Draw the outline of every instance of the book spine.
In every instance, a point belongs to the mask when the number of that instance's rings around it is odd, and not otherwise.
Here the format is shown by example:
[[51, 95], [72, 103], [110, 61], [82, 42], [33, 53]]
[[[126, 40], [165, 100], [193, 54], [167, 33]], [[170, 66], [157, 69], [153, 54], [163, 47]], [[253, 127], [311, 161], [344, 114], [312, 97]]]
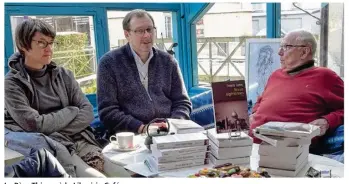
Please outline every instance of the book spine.
[[201, 152], [206, 152], [210, 150], [210, 146], [208, 145], [204, 146], [201, 146], [191, 147], [176, 149], [160, 150], [156, 149], [154, 150], [153, 148], [152, 153], [153, 151], [154, 155], [158, 155], [163, 157], [174, 156], [184, 155], [196, 153]]
[[258, 169], [259, 170], [264, 170], [262, 169], [266, 170], [269, 174], [277, 176], [288, 177], [294, 177], [298, 175], [298, 174], [306, 165], [308, 163], [306, 159], [299, 167], [294, 170], [289, 170], [273, 168], [260, 166]]
[[203, 146], [208, 145], [208, 139], [204, 139], [206, 140], [200, 140], [188, 141], [176, 142], [166, 143], [162, 143], [156, 144], [157, 149], [166, 149], [181, 148], [188, 147]]
[[310, 136], [312, 135], [310, 133], [300, 132], [301, 131], [296, 132], [292, 132], [288, 131], [282, 132], [274, 130], [260, 129], [259, 130], [259, 134], [268, 135], [279, 136], [283, 137], [300, 138], [306, 138]]
[[185, 155], [174, 156], [168, 157], [158, 157], [157, 160], [158, 158], [158, 163], [163, 163], [174, 162], [188, 160], [196, 160], [201, 159], [203, 160], [208, 158], [209, 156], [209, 152], [201, 152], [201, 153]]
[[226, 159], [235, 158], [251, 156], [252, 146], [235, 147], [233, 148], [219, 148], [212, 146], [211, 152], [216, 158], [221, 159]]
[[308, 158], [309, 153], [305, 152], [299, 156], [295, 162], [294, 162], [290, 160], [282, 161], [274, 159], [272, 158], [274, 157], [265, 158], [267, 157], [260, 157], [259, 164], [259, 166], [269, 167], [278, 169], [291, 170], [295, 170], [305, 161], [303, 160], [307, 160]]
[[158, 164], [157, 169], [158, 167], [158, 171], [163, 171], [173, 169], [186, 168], [200, 165], [204, 165], [209, 163], [209, 160], [207, 159], [198, 159], [196, 160], [187, 160], [183, 161], [175, 162], [166, 163]]
[[217, 159], [214, 155], [210, 154], [210, 158], [211, 162], [214, 166], [218, 165], [227, 164], [225, 163], [230, 163], [238, 165], [248, 165], [250, 162], [250, 157], [245, 157], [229, 159]]

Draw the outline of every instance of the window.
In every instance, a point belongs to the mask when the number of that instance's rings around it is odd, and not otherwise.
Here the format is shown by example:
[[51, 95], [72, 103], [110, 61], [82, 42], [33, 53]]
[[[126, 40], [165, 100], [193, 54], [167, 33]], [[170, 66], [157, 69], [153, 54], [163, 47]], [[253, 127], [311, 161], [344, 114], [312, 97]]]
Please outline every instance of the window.
[[266, 37], [266, 18], [265, 3], [256, 3], [254, 4], [242, 2], [233, 2], [229, 3], [215, 3], [207, 13], [200, 19], [196, 23], [197, 49], [197, 57], [198, 71], [193, 73], [198, 73], [198, 80], [199, 85], [210, 85], [211, 82], [228, 80], [229, 79], [244, 78], [245, 72], [245, 49], [244, 44], [247, 38], [256, 37]]
[[[344, 62], [343, 51], [344, 47], [343, 42], [343, 26], [344, 8], [343, 3], [329, 3], [327, 6], [321, 7], [321, 3], [281, 3], [281, 21], [282, 37], [288, 32], [292, 30], [301, 28], [309, 31], [314, 34], [318, 42], [317, 47], [317, 53], [315, 57], [316, 63], [319, 66], [321, 60], [326, 60], [325, 66], [335, 71], [338, 75], [344, 79]], [[328, 47], [320, 46], [321, 39], [325, 39], [326, 37], [329, 43], [324, 43]], [[328, 29], [328, 33], [322, 33], [326, 26]], [[321, 58], [320, 55], [328, 56]], [[312, 16], [308, 15], [309, 12]], [[327, 54], [321, 54], [325, 52]], [[322, 21], [323, 24], [319, 23]]]
[[[297, 8], [296, 6], [300, 7], [306, 11], [307, 11], [316, 17], [321, 17], [321, 3], [296, 3], [295, 7], [293, 3], [281, 3], [281, 28], [282, 32], [281, 36], [284, 37], [284, 35], [288, 32], [292, 30], [299, 29], [304, 29], [313, 33], [316, 38], [318, 41], [318, 46], [319, 48], [320, 27], [319, 23], [318, 25], [317, 23], [317, 19], [314, 18], [303, 11]], [[316, 61], [316, 65], [319, 65], [318, 60], [319, 62], [319, 49], [317, 49], [317, 55], [315, 59]]]
[[[164, 12], [148, 11], [152, 16], [154, 20], [156, 28], [156, 37], [154, 47], [165, 51], [171, 46], [173, 42], [172, 37], [172, 12]], [[119, 11], [109, 10], [107, 12], [108, 22], [110, 49], [114, 49], [123, 46], [128, 42], [125, 38], [123, 29], [122, 24], [123, 19], [129, 11]]]
[[334, 71], [344, 80], [344, 27], [344, 8], [343, 3], [330, 3], [329, 6], [328, 27], [328, 58], [327, 67], [333, 70]]
[[165, 26], [166, 34], [166, 38], [172, 38], [172, 23], [171, 16], [165, 16]]
[[[56, 36], [55, 40], [60, 44], [56, 47], [54, 47], [52, 60], [60, 66], [64, 67], [72, 71], [84, 93], [96, 93], [96, 85], [94, 80], [96, 76], [97, 63], [96, 58], [96, 51], [94, 41], [93, 21], [91, 16], [10, 16], [13, 40], [14, 42], [14, 35], [16, 26], [23, 21], [29, 18], [43, 20], [52, 26], [56, 32]], [[18, 51], [14, 43], [14, 50]]]
[[229, 47], [228, 43], [218, 43], [217, 48], [217, 52], [219, 53], [216, 53], [220, 56], [227, 56], [228, 50], [229, 52]]

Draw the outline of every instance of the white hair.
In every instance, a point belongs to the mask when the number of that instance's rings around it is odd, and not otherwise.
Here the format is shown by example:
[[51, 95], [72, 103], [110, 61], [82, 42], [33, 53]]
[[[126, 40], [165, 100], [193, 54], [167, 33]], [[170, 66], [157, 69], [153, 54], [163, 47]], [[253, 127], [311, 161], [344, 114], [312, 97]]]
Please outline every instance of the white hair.
[[294, 30], [287, 33], [288, 34], [294, 34], [296, 35], [296, 39], [297, 41], [302, 43], [303, 44], [307, 44], [311, 45], [311, 48], [313, 57], [315, 56], [317, 47], [317, 42], [314, 36], [311, 32], [301, 29], [297, 29], [299, 30]]

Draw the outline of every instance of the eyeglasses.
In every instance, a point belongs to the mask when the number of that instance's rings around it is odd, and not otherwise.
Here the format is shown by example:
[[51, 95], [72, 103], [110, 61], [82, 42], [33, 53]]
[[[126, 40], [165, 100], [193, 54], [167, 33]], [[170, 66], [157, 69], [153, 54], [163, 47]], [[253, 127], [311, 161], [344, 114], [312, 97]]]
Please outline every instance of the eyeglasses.
[[287, 44], [289, 45], [280, 45], [280, 48], [278, 49], [282, 49], [284, 51], [288, 50], [293, 47], [309, 47], [305, 45], [293, 45]]
[[53, 49], [55, 45], [58, 45], [58, 42], [50, 42], [50, 43], [46, 41], [42, 40], [33, 40], [31, 41], [35, 41], [40, 48], [44, 49], [49, 45], [53, 46], [52, 47]]
[[137, 36], [143, 36], [145, 33], [146, 32], [150, 33], [148, 34], [153, 34], [156, 29], [156, 27], [150, 27], [146, 29], [141, 29], [131, 30], [129, 31], [133, 31]]

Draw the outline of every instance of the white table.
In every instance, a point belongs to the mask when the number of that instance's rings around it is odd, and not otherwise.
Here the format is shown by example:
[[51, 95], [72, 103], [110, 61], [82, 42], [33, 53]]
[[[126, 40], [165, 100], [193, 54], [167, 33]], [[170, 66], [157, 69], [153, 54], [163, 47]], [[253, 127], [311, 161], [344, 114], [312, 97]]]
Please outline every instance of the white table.
[[[118, 172], [124, 173], [125, 171], [121, 171], [118, 169], [114, 169], [117, 168], [123, 167], [129, 164], [135, 164], [133, 163], [143, 162], [147, 156], [151, 155], [151, 151], [149, 151], [143, 143], [144, 143], [145, 136], [136, 136], [137, 141], [141, 143], [141, 147], [137, 150], [129, 152], [118, 152], [112, 149], [110, 145], [108, 145], [104, 148], [102, 152], [104, 156], [105, 160], [105, 172], [108, 176], [115, 177], [120, 177], [120, 173], [119, 175]], [[310, 166], [318, 170], [331, 170], [332, 176], [335, 177], [344, 177], [344, 164], [341, 163], [335, 160], [320, 156], [311, 154], [309, 154], [308, 163], [298, 174], [298, 176], [303, 177]], [[201, 169], [205, 168], [209, 168], [213, 166], [212, 164], [208, 164], [189, 168], [185, 168], [177, 169], [159, 173], [159, 177], [186, 177], [189, 175], [196, 173]], [[252, 153], [250, 159], [250, 165], [247, 166], [253, 170], [257, 170], [258, 166], [259, 158], [258, 152], [259, 144], [253, 144]]]
[[22, 155], [22, 154], [7, 147], [5, 147], [5, 166], [8, 166], [13, 164], [23, 159], [24, 159], [24, 155]]

